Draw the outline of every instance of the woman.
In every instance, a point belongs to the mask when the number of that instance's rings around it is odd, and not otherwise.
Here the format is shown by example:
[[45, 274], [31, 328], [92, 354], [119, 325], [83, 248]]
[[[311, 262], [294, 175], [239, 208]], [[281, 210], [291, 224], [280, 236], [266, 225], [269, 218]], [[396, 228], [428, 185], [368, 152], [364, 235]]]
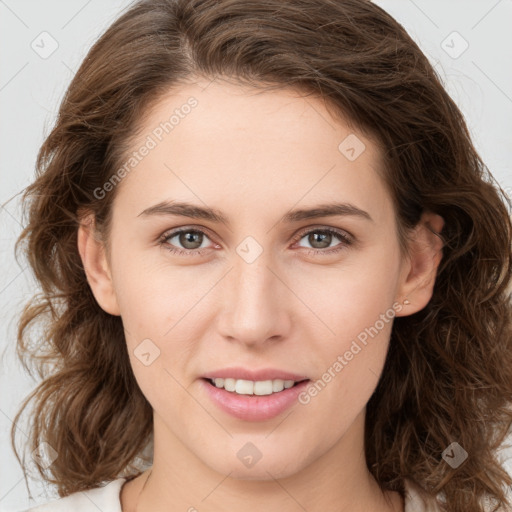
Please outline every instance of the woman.
[[[30, 220], [20, 239], [43, 291], [22, 314], [17, 350], [22, 358], [39, 362], [44, 381], [24, 403], [35, 400], [30, 448], [40, 475], [57, 486], [61, 500], [33, 510], [75, 509], [132, 512], [171, 510], [224, 510], [479, 511], [511, 505], [505, 495], [512, 482], [496, 455], [510, 430], [512, 393], [510, 205], [473, 147], [464, 119], [424, 55], [400, 25], [374, 3], [358, 0], [267, 0], [247, 3], [240, 0], [149, 0], [137, 2], [111, 26], [90, 51], [68, 89], [55, 126], [39, 152], [37, 180], [25, 191]], [[30, 326], [46, 318], [46, 329], [38, 345], [29, 344]]]

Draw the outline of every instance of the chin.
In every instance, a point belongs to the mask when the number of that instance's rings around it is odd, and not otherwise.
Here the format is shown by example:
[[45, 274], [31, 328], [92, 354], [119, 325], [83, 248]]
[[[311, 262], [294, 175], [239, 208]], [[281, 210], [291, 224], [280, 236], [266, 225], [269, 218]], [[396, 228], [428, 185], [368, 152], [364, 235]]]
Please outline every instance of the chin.
[[302, 467], [301, 461], [294, 461], [284, 455], [281, 460], [277, 460], [275, 456], [271, 458], [262, 455], [261, 459], [251, 466], [247, 466], [237, 458], [231, 461], [224, 460], [224, 463], [220, 464], [215, 463], [210, 465], [213, 470], [217, 472], [225, 475], [229, 474], [230, 478], [241, 480], [248, 480], [271, 481], [290, 477], [300, 471]]

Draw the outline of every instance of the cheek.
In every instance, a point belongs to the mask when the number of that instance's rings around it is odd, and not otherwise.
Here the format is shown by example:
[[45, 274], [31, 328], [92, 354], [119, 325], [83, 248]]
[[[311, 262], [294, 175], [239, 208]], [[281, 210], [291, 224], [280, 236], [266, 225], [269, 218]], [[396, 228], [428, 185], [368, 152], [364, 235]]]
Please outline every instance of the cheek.
[[322, 278], [308, 293], [308, 302], [329, 329], [322, 328], [328, 336], [323, 339], [317, 338], [313, 358], [316, 362], [318, 384], [313, 392], [323, 396], [317, 403], [336, 407], [340, 404], [355, 414], [366, 403], [376, 386], [384, 364], [393, 323], [396, 312], [394, 308], [396, 283], [399, 275], [399, 261], [396, 251], [379, 248], [345, 267]]
[[158, 258], [148, 257], [145, 253], [133, 254], [127, 257], [123, 257], [123, 248], [119, 247], [117, 260], [113, 262], [114, 286], [124, 325], [127, 327], [132, 326], [137, 332], [151, 334], [160, 338], [169, 329], [179, 313], [183, 314], [187, 304], [191, 302], [197, 294], [197, 284], [187, 279], [188, 274], [178, 269], [170, 269], [163, 256]]
[[[178, 272], [171, 272], [167, 269], [152, 266], [147, 257], [118, 258], [114, 276], [116, 292], [124, 328], [128, 353], [135, 378], [144, 395], [155, 410], [168, 409], [173, 418], [177, 417], [180, 407], [190, 398], [179, 384], [183, 380], [176, 369], [186, 373], [189, 369], [190, 354], [194, 344], [191, 335], [193, 317], [186, 314], [199, 299], [192, 291], [193, 287], [186, 287], [182, 275]], [[173, 405], [169, 408], [168, 397], [173, 396]]]
[[[184, 371], [188, 368], [191, 355], [199, 350], [194, 334], [195, 330], [202, 325], [197, 319], [201, 301], [211, 286], [211, 281], [206, 274], [201, 280], [191, 265], [187, 268], [170, 268], [163, 255], [157, 260], [149, 258], [142, 252], [138, 255], [132, 254], [128, 257], [123, 257], [123, 248], [119, 247], [116, 258], [113, 262], [115, 291], [119, 305], [132, 366], [137, 379], [141, 388], [150, 390], [154, 387], [164, 389], [161, 385], [169, 386], [170, 377], [166, 370], [174, 372], [174, 367]], [[145, 362], [151, 362], [145, 367]]]
[[394, 303], [397, 283], [399, 279], [400, 265], [398, 254], [394, 249], [380, 246], [374, 248], [370, 251], [355, 254], [336, 268], [323, 268], [297, 282], [302, 283], [297, 293], [307, 298], [307, 303], [322, 320], [330, 330], [330, 336], [343, 342], [358, 335], [364, 328], [372, 326]]
[[328, 437], [334, 439], [347, 428], [366, 405], [377, 385], [385, 362], [394, 316], [393, 308], [385, 308], [384, 301], [371, 300], [363, 307], [348, 306], [343, 313], [338, 316], [338, 321], [334, 326], [337, 335], [330, 344], [317, 340], [314, 357], [317, 374], [310, 385], [299, 399], [300, 403], [310, 408], [309, 421], [316, 423], [326, 423], [330, 424]]

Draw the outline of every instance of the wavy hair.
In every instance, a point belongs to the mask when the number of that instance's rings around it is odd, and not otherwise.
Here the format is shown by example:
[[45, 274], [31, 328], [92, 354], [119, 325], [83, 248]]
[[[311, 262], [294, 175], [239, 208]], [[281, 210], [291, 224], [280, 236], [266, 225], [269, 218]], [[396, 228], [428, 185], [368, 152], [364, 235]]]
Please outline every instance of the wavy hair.
[[[152, 409], [136, 383], [128, 357], [121, 318], [101, 310], [90, 289], [77, 248], [77, 231], [82, 210], [93, 211], [98, 232], [107, 240], [116, 188], [99, 199], [95, 193], [118, 170], [152, 106], [168, 91], [198, 77], [222, 77], [262, 89], [291, 88], [323, 100], [330, 110], [377, 140], [385, 162], [385, 181], [394, 202], [401, 242], [427, 209], [444, 217], [443, 252], [431, 301], [421, 312], [395, 319], [383, 374], [367, 406], [365, 445], [367, 466], [382, 489], [404, 492], [404, 478], [410, 479], [437, 500], [443, 512], [481, 512], [485, 500], [497, 508], [509, 504], [505, 492], [512, 483], [496, 453], [511, 430], [512, 404], [511, 203], [474, 148], [464, 119], [435, 70], [404, 28], [381, 8], [366, 0], [144, 0], [132, 3], [92, 46], [64, 95], [54, 126], [38, 152], [35, 180], [22, 195], [27, 223], [16, 244], [16, 254], [21, 248], [42, 288], [24, 308], [19, 320], [16, 353], [29, 373], [36, 369], [42, 381], [24, 401], [14, 423], [33, 400], [34, 404], [30, 417], [30, 451], [47, 442], [59, 455], [49, 467], [36, 466], [44, 480], [57, 486], [60, 497], [140, 472], [141, 455], [152, 439]], [[464, 463], [454, 469], [442, 459], [442, 452], [455, 441], [469, 454]], [[10, 440], [26, 477], [25, 458], [21, 460], [16, 447], [16, 428], [13, 424]]]

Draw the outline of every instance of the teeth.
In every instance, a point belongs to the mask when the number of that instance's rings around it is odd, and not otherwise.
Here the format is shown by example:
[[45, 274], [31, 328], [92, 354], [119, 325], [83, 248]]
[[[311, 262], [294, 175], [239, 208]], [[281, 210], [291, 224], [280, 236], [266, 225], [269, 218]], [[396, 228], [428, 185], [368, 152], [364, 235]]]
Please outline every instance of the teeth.
[[241, 379], [225, 378], [215, 378], [213, 381], [214, 385], [219, 388], [224, 388], [225, 390], [239, 394], [248, 395], [269, 395], [273, 393], [279, 392], [292, 387], [296, 382], [292, 380], [284, 380], [280, 379], [261, 381], [253, 381]]

